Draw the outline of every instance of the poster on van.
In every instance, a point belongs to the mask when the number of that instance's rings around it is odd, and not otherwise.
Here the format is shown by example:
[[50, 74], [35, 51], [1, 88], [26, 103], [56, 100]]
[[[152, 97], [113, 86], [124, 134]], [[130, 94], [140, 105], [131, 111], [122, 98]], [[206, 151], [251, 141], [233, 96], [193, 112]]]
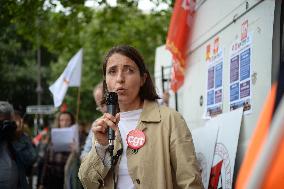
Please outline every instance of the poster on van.
[[229, 87], [230, 111], [243, 107], [245, 114], [252, 113], [251, 102], [252, 93], [251, 82], [251, 70], [252, 39], [252, 35], [251, 33], [247, 35], [241, 35], [247, 37], [236, 41], [231, 45], [231, 49], [229, 57], [230, 75], [229, 80], [230, 82]]
[[206, 81], [207, 83], [205, 96], [206, 96], [205, 117], [208, 118], [215, 116], [222, 113], [223, 111], [223, 59], [223, 50], [219, 48], [218, 51], [219, 52], [215, 51], [215, 46], [213, 56], [208, 59], [206, 57], [206, 64], [208, 65], [207, 72], [207, 77]]

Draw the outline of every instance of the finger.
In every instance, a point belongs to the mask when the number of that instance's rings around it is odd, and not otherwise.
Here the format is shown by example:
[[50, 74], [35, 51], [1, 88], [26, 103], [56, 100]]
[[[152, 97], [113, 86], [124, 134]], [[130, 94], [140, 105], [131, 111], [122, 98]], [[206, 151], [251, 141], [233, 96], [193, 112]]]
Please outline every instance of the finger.
[[116, 117], [115, 117], [112, 115], [108, 113], [105, 113], [103, 117], [106, 119], [108, 119], [115, 123], [116, 121]]
[[92, 131], [95, 132], [105, 132], [107, 127], [105, 122], [104, 119], [100, 119], [96, 120], [94, 123], [93, 121], [92, 127]]
[[116, 119], [116, 123], [117, 125], [120, 120], [120, 114], [118, 112], [115, 117]]
[[107, 126], [108, 127], [109, 127], [115, 130], [117, 129], [117, 124], [110, 120], [106, 118], [105, 121], [105, 122]]
[[96, 126], [100, 125], [101, 126], [106, 126], [105, 119], [107, 118], [103, 118], [96, 120], [96, 121], [94, 125]]
[[106, 127], [100, 126], [95, 126], [97, 127], [93, 127], [92, 130], [92, 131], [96, 133], [97, 132], [106, 133]]
[[[113, 121], [116, 121], [116, 118], [110, 114], [106, 113], [101, 119], [97, 119], [93, 124], [94, 130], [92, 131], [97, 132], [106, 132], [107, 128], [109, 127], [115, 130], [116, 132], [117, 128], [118, 130], [117, 123]], [[97, 129], [98, 126], [100, 126], [100, 129]]]

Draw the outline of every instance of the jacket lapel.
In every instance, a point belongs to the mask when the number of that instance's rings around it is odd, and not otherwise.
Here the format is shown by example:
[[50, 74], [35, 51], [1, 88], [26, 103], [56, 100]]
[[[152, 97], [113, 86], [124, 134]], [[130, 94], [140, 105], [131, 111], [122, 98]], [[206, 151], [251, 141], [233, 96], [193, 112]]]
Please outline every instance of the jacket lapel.
[[144, 100], [143, 110], [141, 114], [140, 120], [139, 121], [138, 126], [137, 128], [142, 131], [145, 130], [147, 126], [152, 125], [150, 124], [143, 124], [146, 123], [159, 123], [161, 121], [161, 117], [160, 110], [159, 106], [157, 102], [153, 101]]

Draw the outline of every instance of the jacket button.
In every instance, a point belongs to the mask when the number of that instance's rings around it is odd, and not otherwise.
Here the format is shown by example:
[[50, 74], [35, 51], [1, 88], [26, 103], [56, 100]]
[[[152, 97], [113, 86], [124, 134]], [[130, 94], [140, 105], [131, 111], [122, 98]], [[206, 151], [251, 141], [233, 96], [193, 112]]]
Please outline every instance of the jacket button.
[[140, 184], [140, 180], [138, 179], [136, 179], [137, 184]]

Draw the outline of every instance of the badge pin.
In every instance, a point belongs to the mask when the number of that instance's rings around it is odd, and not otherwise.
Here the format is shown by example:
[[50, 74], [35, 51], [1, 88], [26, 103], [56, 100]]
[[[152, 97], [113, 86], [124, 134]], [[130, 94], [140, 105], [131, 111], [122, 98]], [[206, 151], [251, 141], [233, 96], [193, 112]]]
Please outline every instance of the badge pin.
[[146, 139], [145, 134], [141, 131], [137, 129], [130, 131], [127, 136], [127, 141], [128, 147], [130, 147], [132, 149], [137, 150], [144, 146]]

